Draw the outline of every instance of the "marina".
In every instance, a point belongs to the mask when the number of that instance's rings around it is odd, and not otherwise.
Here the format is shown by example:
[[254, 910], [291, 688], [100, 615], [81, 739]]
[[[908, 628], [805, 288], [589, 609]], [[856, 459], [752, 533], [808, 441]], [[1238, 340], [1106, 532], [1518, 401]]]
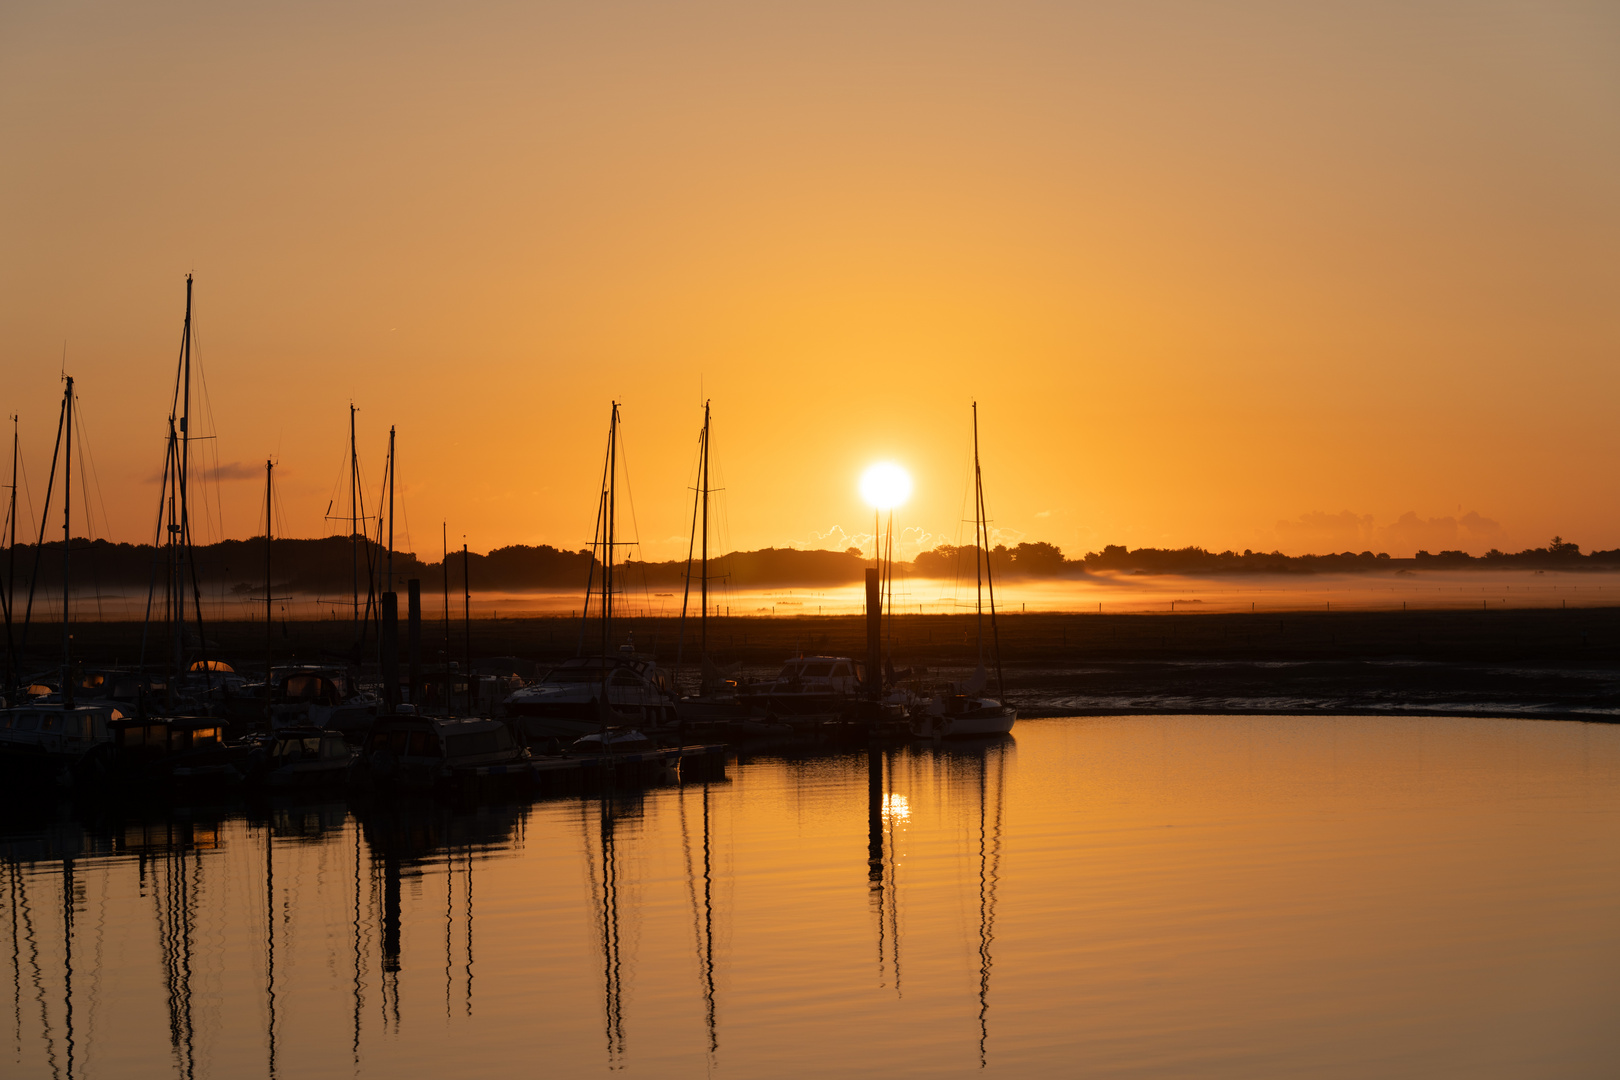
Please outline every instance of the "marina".
[[1620, 1067], [1620, 426], [1620, 259], [1620, 6], [1597, 4], [956, 3], [219, 5], [11, 2], [0, 17], [0, 379], [11, 442], [0, 485], [0, 1080], [470, 1080], [517, 1077], [1217, 1080], [1609, 1080]]

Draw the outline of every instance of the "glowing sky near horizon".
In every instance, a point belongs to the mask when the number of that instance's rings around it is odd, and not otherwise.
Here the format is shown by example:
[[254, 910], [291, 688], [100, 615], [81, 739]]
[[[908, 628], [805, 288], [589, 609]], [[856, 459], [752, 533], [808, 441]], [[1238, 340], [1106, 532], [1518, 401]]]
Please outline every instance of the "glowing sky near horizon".
[[9, 3], [0, 21], [0, 407], [21, 414], [30, 499], [42, 500], [63, 362], [80, 384], [96, 534], [150, 540], [187, 271], [195, 274], [209, 457], [221, 466], [198, 539], [260, 532], [263, 459], [277, 457], [281, 533], [320, 536], [344, 512], [348, 404], [353, 399], [373, 499], [390, 424], [399, 427], [400, 544], [436, 558], [440, 520], [478, 551], [509, 543], [589, 544], [610, 399], [622, 401], [633, 529], [647, 558], [684, 557], [702, 398], [712, 398], [721, 547], [848, 546], [871, 528], [853, 478], [873, 460], [904, 459], [917, 487], [897, 518], [901, 551], [969, 536], [970, 401], [978, 399], [987, 503], [1000, 538], [1050, 540], [1074, 555], [1113, 544], [1305, 551], [1524, 548], [1559, 533], [1588, 547], [1620, 547], [1613, 403], [1620, 388], [1620, 7], [1597, 3], [1245, 3], [398, 4]]

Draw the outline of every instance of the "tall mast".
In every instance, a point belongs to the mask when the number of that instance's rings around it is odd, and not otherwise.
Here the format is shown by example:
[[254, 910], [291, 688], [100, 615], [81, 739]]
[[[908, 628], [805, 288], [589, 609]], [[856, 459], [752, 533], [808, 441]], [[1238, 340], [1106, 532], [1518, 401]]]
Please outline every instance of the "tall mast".
[[468, 716], [474, 715], [476, 711], [475, 699], [476, 685], [473, 673], [470, 627], [470, 557], [464, 537], [463, 554], [464, 582], [464, 640], [468, 687]]
[[442, 546], [441, 565], [443, 576], [443, 617], [444, 647], [443, 651], [445, 684], [445, 710], [449, 713], [453, 683], [450, 677], [451, 626], [450, 620], [447, 534], [447, 521], [441, 521], [441, 542]]
[[353, 622], [356, 641], [356, 655], [358, 660], [360, 645], [363, 640], [360, 624], [360, 612], [358, 590], [359, 535], [358, 530], [358, 467], [355, 420], [356, 408], [351, 401], [350, 410], [351, 477], [351, 544], [352, 600]]
[[987, 529], [983, 519], [976, 400], [972, 405], [975, 492], [974, 499], [975, 525], [976, 617], [977, 648], [979, 665], [983, 667], [983, 614], [983, 582], [985, 565], [988, 561], [988, 542]]
[[62, 699], [65, 708], [71, 710], [74, 706], [71, 673], [71, 650], [69, 562], [71, 509], [71, 444], [73, 424], [72, 405], [74, 394], [72, 377], [67, 375], [65, 397], [64, 451], [63, 536], [63, 614], [62, 637], [63, 648]]
[[603, 644], [603, 654], [608, 650], [607, 645], [612, 643], [612, 562], [617, 534], [617, 500], [619, 496], [619, 403], [613, 402], [612, 407], [612, 422], [608, 427], [608, 566], [603, 576], [604, 596], [609, 603], [602, 609], [607, 618], [603, 620], [603, 632], [608, 638]]
[[389, 439], [388, 462], [388, 540], [386, 558], [386, 577], [383, 592], [391, 592], [394, 588], [392, 560], [394, 545], [395, 431], [395, 427], [391, 425]]
[[271, 545], [273, 534], [273, 502], [272, 495], [273, 473], [273, 460], [266, 459], [266, 531], [265, 576], [266, 650], [265, 711], [267, 727], [271, 718], [271, 686], [273, 670], [273, 647], [272, 568]]
[[13, 634], [13, 613], [15, 598], [15, 563], [16, 541], [17, 482], [19, 458], [19, 443], [18, 416], [13, 415], [14, 428], [12, 473], [8, 514], [10, 533], [8, 547], [8, 562], [4, 611], [7, 645], [7, 662], [4, 685], [0, 687], [0, 701], [9, 706], [17, 667]]
[[709, 507], [710, 491], [709, 457], [710, 417], [710, 403], [705, 401], [705, 419], [701, 442], [701, 496], [702, 500], [701, 585], [702, 615], [700, 619], [700, 668], [707, 658], [706, 630], [709, 604], [708, 573]]
[[618, 420], [618, 403], [612, 402], [608, 448], [608, 469], [607, 502], [605, 524], [605, 559], [603, 577], [603, 603], [602, 654], [607, 657], [610, 650], [614, 592], [613, 577], [615, 550], [616, 482], [616, 436]]
[[605, 496], [605, 517], [602, 534], [605, 540], [605, 556], [603, 578], [601, 665], [601, 680], [599, 704], [599, 715], [601, 727], [602, 751], [608, 751], [607, 726], [612, 710], [609, 694], [611, 659], [610, 648], [613, 593], [614, 530], [616, 481], [616, 434], [618, 419], [618, 403], [614, 401], [611, 409], [607, 461], [606, 465], [607, 481]]
[[[993, 574], [990, 557], [988, 519], [985, 506], [979, 456], [976, 401], [973, 409], [975, 489], [976, 493], [976, 514], [984, 539], [985, 552], [984, 563], [985, 583], [988, 590], [993, 650], [996, 668], [998, 700], [1005, 706], [1005, 692], [995, 608]], [[980, 649], [982, 659], [982, 615], [981, 611]]]
[[172, 660], [173, 670], [166, 682], [166, 697], [172, 705], [175, 684], [185, 675], [184, 627], [185, 623], [185, 588], [188, 539], [189, 408], [192, 335], [193, 279], [189, 273], [186, 279], [186, 301], [181, 350], [178, 395], [179, 416], [172, 420], [170, 437], [175, 443], [173, 486], [171, 493], [171, 520], [169, 535], [172, 573], [171, 596]]

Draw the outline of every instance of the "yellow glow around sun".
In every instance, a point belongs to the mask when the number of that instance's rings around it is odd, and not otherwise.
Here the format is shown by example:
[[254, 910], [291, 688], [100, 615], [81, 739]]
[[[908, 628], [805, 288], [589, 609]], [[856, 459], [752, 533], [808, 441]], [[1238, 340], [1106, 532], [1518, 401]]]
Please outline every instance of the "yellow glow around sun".
[[872, 465], [862, 474], [859, 484], [861, 495], [869, 505], [880, 510], [892, 509], [904, 503], [910, 496], [913, 485], [909, 473], [900, 465], [890, 462], [883, 462]]

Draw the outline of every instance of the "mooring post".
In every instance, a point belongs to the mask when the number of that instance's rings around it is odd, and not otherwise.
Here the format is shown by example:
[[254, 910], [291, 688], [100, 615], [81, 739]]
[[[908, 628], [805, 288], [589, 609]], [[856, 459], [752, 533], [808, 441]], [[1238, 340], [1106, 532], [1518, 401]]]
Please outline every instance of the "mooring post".
[[867, 630], [867, 677], [869, 698], [874, 701], [880, 700], [882, 693], [881, 617], [880, 571], [870, 567], [865, 570]]
[[382, 624], [380, 642], [380, 654], [384, 695], [384, 708], [389, 715], [395, 713], [399, 698], [398, 630], [397, 621], [397, 593], [390, 591], [382, 594]]
[[422, 615], [420, 579], [409, 579], [407, 583], [408, 589], [408, 632], [407, 647], [410, 700], [413, 706], [419, 708], [422, 701], [423, 684], [422, 629]]

